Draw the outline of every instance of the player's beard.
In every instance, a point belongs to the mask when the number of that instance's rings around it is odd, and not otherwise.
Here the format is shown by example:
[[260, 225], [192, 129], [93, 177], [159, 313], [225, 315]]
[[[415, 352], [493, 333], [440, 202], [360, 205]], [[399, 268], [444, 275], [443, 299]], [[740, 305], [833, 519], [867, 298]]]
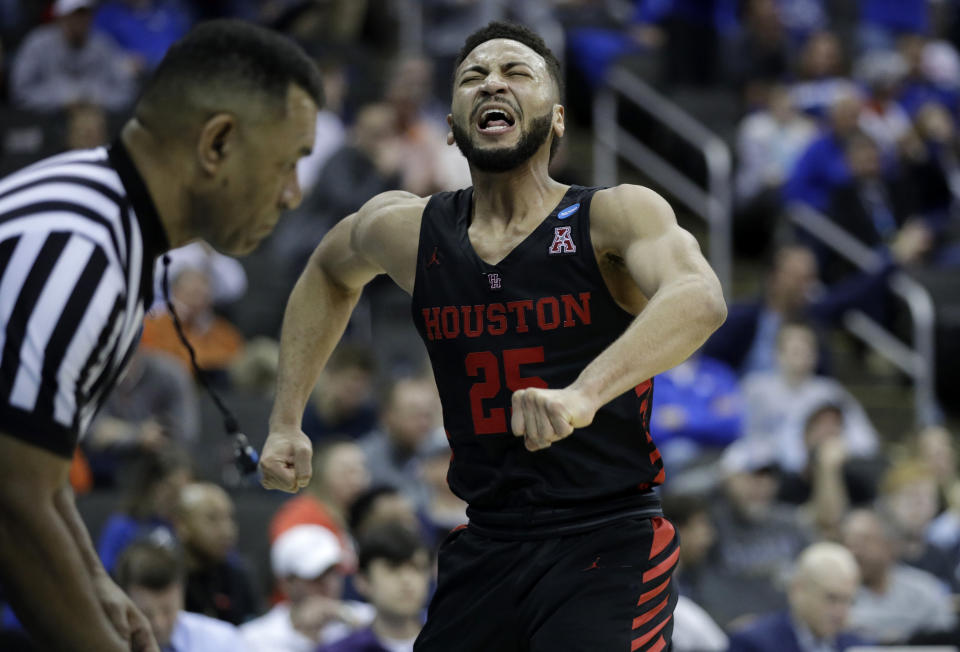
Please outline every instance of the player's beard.
[[531, 158], [546, 141], [552, 130], [552, 113], [546, 114], [532, 119], [528, 128], [523, 131], [518, 143], [513, 148], [497, 147], [478, 147], [472, 140], [469, 132], [454, 119], [451, 128], [458, 148], [471, 165], [482, 172], [505, 172], [514, 169]]

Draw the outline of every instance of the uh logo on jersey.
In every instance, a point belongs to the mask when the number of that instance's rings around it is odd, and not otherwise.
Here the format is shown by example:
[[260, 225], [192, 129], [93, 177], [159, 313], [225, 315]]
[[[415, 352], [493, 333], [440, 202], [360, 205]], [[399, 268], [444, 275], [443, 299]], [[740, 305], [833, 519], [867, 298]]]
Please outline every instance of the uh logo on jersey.
[[[555, 226], [553, 240], [548, 250], [549, 255], [559, 255], [576, 253], [577, 249], [572, 236], [572, 225]], [[557, 214], [558, 219], [563, 220], [568, 218], [578, 211], [581, 204], [577, 203], [564, 209]]]

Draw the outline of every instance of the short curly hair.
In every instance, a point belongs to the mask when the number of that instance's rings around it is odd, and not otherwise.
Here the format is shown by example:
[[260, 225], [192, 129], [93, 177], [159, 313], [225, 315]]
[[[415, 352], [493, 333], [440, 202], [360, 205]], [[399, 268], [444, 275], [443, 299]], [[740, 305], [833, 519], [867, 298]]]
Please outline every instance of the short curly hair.
[[201, 23], [171, 47], [145, 86], [135, 111], [138, 118], [147, 125], [153, 118], [154, 126], [166, 126], [170, 129], [182, 128], [173, 120], [187, 111], [206, 117], [211, 113], [226, 110], [234, 111], [260, 101], [276, 108], [284, 109], [290, 85], [295, 85], [305, 91], [319, 108], [323, 106], [324, 99], [321, 75], [315, 64], [296, 43], [282, 35], [262, 27], [239, 20], [219, 19]]
[[565, 85], [561, 65], [558, 59], [540, 36], [525, 26], [517, 23], [502, 21], [494, 21], [469, 35], [459, 53], [454, 66], [455, 71], [475, 48], [484, 42], [496, 39], [506, 39], [516, 41], [525, 45], [542, 57], [546, 62], [548, 71], [555, 83], [560, 100], [564, 97]]

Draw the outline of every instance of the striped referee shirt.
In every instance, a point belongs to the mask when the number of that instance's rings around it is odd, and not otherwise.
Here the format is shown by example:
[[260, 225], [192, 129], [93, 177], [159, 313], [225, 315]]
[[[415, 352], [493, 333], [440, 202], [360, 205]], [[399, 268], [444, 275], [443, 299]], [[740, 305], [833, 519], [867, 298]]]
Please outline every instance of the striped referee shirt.
[[153, 269], [156, 257], [169, 248], [157, 211], [128, 152], [119, 140], [109, 148], [70, 152], [44, 160], [0, 180], [0, 415], [0, 432], [69, 458], [139, 344], [144, 308], [152, 303]]

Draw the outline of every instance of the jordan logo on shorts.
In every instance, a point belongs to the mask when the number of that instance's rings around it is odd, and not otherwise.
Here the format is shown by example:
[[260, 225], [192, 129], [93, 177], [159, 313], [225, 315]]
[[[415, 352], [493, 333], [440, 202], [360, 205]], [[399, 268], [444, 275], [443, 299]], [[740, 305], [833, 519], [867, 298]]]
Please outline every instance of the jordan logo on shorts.
[[557, 254], [575, 253], [577, 249], [572, 237], [572, 226], [556, 226], [555, 233], [553, 241], [548, 251], [550, 255]]

